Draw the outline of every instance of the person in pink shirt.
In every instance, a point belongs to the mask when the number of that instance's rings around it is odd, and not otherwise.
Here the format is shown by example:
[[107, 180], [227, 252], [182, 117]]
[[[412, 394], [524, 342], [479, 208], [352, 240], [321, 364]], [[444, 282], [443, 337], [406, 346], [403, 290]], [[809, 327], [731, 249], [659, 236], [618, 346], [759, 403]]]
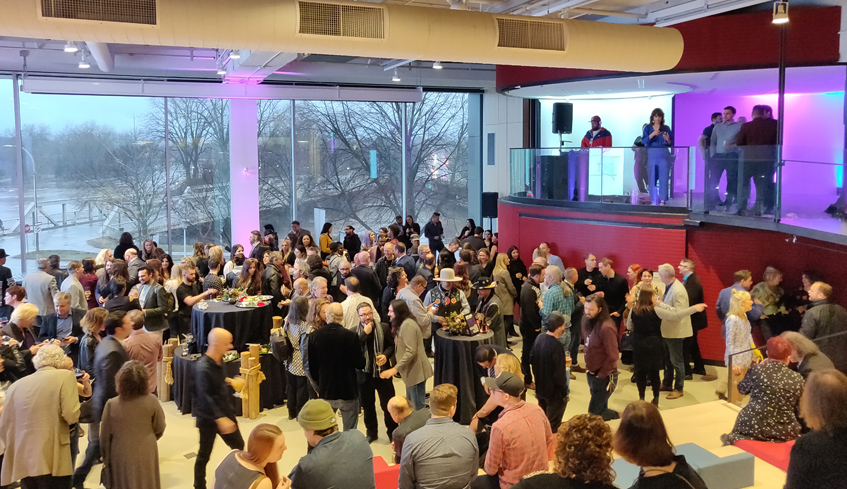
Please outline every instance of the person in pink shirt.
[[538, 405], [527, 403], [520, 398], [524, 390], [523, 380], [511, 373], [503, 371], [496, 377], [484, 377], [484, 384], [489, 390], [493, 401], [503, 408], [498, 420], [492, 425], [489, 444], [484, 467], [485, 475], [477, 477], [470, 485], [470, 489], [508, 489], [528, 474], [547, 470], [555, 449], [555, 438], [545, 413]]
[[163, 356], [162, 338], [158, 335], [147, 332], [143, 329], [144, 323], [144, 314], [139, 310], [134, 310], [127, 313], [127, 317], [132, 323], [133, 327], [133, 331], [130, 336], [122, 343], [127, 352], [130, 360], [136, 360], [144, 364], [148, 374], [148, 387], [151, 394], [156, 392], [157, 382], [157, 364], [162, 360]]

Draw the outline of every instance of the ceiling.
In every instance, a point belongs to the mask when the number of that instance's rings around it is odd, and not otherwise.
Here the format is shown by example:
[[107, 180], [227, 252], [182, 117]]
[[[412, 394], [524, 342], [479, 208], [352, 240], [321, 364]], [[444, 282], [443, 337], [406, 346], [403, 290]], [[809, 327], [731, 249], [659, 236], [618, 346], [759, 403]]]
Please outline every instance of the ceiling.
[[[778, 69], [759, 69], [755, 70], [669, 74], [649, 76], [634, 76], [549, 84], [518, 88], [508, 91], [509, 95], [527, 98], [566, 100], [586, 100], [632, 98], [684, 93], [709, 94], [761, 95], [778, 93]], [[840, 65], [834, 66], [789, 68], [786, 73], [786, 93], [819, 93], [844, 91], [847, 67]]]

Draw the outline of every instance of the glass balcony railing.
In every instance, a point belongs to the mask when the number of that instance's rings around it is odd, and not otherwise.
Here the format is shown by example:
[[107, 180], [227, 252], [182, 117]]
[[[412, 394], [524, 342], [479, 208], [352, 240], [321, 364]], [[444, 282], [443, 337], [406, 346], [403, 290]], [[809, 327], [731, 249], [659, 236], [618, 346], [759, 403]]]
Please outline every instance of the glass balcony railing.
[[634, 147], [511, 149], [510, 195], [517, 197], [551, 200], [626, 204], [631, 205], [661, 205], [688, 208], [690, 200], [690, 168], [694, 167], [693, 160], [695, 153], [691, 147], [644, 148]]

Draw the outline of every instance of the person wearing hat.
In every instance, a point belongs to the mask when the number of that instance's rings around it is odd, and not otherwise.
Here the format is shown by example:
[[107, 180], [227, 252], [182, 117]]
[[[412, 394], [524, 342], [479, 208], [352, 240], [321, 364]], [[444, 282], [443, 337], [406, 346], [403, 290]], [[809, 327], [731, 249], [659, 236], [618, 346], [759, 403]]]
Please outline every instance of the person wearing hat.
[[5, 297], [8, 287], [16, 285], [12, 275], [11, 270], [7, 267], [5, 265], [8, 256], [4, 249], [0, 248], [0, 307], [6, 306]]
[[581, 142], [581, 147], [585, 148], [598, 147], [612, 147], [612, 136], [610, 132], [601, 125], [601, 118], [595, 114], [590, 120], [591, 128], [584, 137]]
[[407, 250], [409, 255], [415, 257], [419, 256], [420, 238], [419, 234], [412, 234], [410, 238], [412, 246]]
[[481, 277], [478, 281], [473, 284], [473, 288], [477, 290], [479, 301], [475, 313], [476, 322], [481, 326], [485, 324], [494, 335], [492, 339], [492, 343], [503, 347], [508, 347], [502, 313], [502, 305], [494, 292], [497, 284], [490, 277]]
[[[427, 308], [435, 304], [437, 308], [432, 320], [432, 325], [431, 334], [434, 335], [437, 330], [447, 321], [444, 319], [452, 313], [464, 315], [471, 313], [470, 306], [465, 295], [458, 287], [458, 283], [461, 282], [461, 278], [455, 276], [454, 270], [450, 268], [440, 269], [439, 276], [434, 280], [439, 283], [425, 295], [424, 306]], [[432, 339], [430, 337], [425, 344], [427, 355], [430, 356]]]
[[511, 487], [527, 475], [538, 471], [546, 472], [555, 447], [555, 439], [544, 411], [537, 405], [524, 402], [520, 397], [524, 390], [524, 382], [517, 376], [509, 372], [502, 372], [496, 377], [485, 377], [483, 383], [490, 391], [492, 400], [504, 409], [499, 418], [491, 427], [489, 446], [483, 468], [486, 474], [478, 477], [470, 485], [470, 489], [498, 489]]
[[557, 311], [552, 311], [545, 320], [546, 333], [538, 336], [532, 348], [530, 361], [536, 384], [536, 396], [539, 405], [545, 412], [553, 433], [557, 432], [562, 420], [568, 401], [570, 379], [566, 359], [566, 353], [560, 341], [561, 337], [568, 334], [567, 327], [570, 318]]
[[355, 228], [348, 224], [344, 229], [345, 234], [343, 241], [343, 247], [351, 258], [353, 257], [362, 250], [362, 245], [361, 240], [355, 232]]
[[340, 432], [337, 423], [334, 410], [327, 401], [320, 399], [313, 399], [306, 402], [298, 414], [297, 421], [303, 429], [305, 437], [311, 450], [295, 466], [289, 476], [292, 482], [291, 489], [304, 489], [338, 487], [349, 489], [371, 489], [375, 487], [375, 479], [373, 467], [373, 453], [366, 438], [360, 431], [353, 429]]

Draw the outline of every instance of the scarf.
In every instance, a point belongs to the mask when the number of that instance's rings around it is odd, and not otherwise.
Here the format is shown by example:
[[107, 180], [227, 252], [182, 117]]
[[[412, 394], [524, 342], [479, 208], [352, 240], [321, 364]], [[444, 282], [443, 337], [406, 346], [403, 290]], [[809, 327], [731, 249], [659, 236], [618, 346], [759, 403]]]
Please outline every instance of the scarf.
[[[373, 348], [366, 345], [364, 349], [365, 364], [364, 371], [372, 375], [373, 378], [379, 378], [380, 369], [376, 364], [376, 357], [382, 354], [383, 349], [384, 333], [381, 324], [374, 322], [373, 328], [371, 333], [373, 336]], [[360, 323], [358, 329], [360, 334], [364, 331], [364, 325]]]

